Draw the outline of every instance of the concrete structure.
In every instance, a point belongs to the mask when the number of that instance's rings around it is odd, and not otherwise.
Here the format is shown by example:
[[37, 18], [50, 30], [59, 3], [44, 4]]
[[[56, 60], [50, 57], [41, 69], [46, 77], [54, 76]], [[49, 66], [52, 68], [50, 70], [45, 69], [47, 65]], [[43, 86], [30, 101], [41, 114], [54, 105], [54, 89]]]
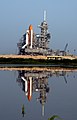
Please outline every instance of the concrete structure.
[[0, 55], [0, 58], [16, 58], [29, 59], [30, 58], [39, 60], [37, 59], [46, 59], [44, 60], [50, 59], [54, 60], [57, 59], [55, 60], [67, 59], [72, 60], [77, 59], [77, 56], [70, 55], [66, 56], [55, 56], [57, 55], [49, 56], [51, 55], [48, 56], [44, 55], [46, 56], [42, 55], [33, 55], [35, 56], [31, 55], [16, 55], [13, 54], [9, 55]]

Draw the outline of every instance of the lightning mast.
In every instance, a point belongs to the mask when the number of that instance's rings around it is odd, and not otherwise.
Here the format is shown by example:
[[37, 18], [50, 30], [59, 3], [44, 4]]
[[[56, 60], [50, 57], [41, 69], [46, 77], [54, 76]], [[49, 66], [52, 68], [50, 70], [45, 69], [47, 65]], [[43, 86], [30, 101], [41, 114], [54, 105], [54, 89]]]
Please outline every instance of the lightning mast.
[[44, 11], [44, 21], [46, 21], [46, 11]]

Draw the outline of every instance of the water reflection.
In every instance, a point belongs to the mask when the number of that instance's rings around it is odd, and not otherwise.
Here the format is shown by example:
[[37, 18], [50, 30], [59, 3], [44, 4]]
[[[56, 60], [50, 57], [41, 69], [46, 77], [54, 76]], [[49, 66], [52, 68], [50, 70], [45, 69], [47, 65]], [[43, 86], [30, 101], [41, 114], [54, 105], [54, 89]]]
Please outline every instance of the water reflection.
[[[12, 68], [7, 67], [3, 68], [0, 68], [0, 109], [0, 118], [3, 120], [7, 119], [8, 120], [16, 120], [18, 119], [23, 120], [27, 119], [28, 120], [48, 120], [48, 118], [52, 118], [55, 117], [55, 120], [57, 116], [53, 116], [53, 115], [57, 115], [64, 119], [65, 120], [76, 120], [77, 118], [77, 93], [76, 95], [77, 89], [77, 69], [62, 68], [52, 67], [26, 67], [20, 68], [16, 67]], [[17, 84], [16, 82], [17, 80]], [[41, 114], [42, 112], [42, 116]]]
[[44, 117], [44, 105], [46, 101], [47, 95], [48, 91], [49, 93], [48, 81], [48, 77], [52, 74], [48, 72], [34, 71], [18, 71], [18, 79], [17, 80], [19, 84], [22, 88], [22, 89], [25, 93], [25, 94], [30, 102], [32, 98], [32, 93], [35, 92], [39, 92], [39, 98], [38, 96], [37, 101], [41, 101], [40, 102], [42, 106], [42, 114]]
[[[56, 77], [63, 76], [66, 84], [67, 82], [66, 75], [68, 78], [68, 72], [64, 71], [54, 71], [56, 70], [52, 71], [47, 71], [43, 70], [45, 71], [38, 70], [34, 70], [30, 69], [32, 70], [18, 70], [18, 76], [17, 81], [19, 85], [25, 93], [25, 94], [28, 99], [28, 101], [31, 101], [32, 97], [32, 93], [34, 92], [38, 92], [39, 93], [39, 97], [36, 98], [37, 102], [38, 100], [42, 106], [42, 116], [44, 116], [45, 112], [44, 113], [45, 109], [44, 111], [45, 107], [45, 104], [47, 100], [47, 94], [48, 94], [50, 90], [48, 82], [48, 78], [54, 76], [58, 76]], [[24, 117], [24, 114], [23, 115]]]

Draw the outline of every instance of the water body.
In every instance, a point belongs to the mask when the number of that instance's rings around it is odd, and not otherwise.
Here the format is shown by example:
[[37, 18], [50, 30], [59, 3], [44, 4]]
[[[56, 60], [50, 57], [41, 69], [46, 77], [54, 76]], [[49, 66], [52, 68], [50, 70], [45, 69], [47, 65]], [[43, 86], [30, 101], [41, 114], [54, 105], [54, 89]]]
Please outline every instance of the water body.
[[71, 70], [60, 70], [60, 69], [48, 71], [42, 70], [43, 71], [37, 70], [17, 70], [13, 70], [9, 68], [9, 70], [2, 70], [0, 68], [0, 119], [3, 120], [48, 120], [51, 116], [56, 115], [60, 116], [63, 120], [77, 120], [77, 71]]

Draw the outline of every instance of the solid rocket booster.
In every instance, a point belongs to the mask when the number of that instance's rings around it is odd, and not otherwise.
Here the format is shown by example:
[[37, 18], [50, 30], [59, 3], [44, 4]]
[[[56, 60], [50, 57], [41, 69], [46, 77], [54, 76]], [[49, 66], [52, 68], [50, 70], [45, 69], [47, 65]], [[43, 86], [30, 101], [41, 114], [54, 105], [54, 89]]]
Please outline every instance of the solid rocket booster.
[[29, 30], [27, 30], [26, 35], [26, 44], [21, 48], [23, 49], [28, 45], [29, 39]]
[[28, 87], [27, 83], [28, 84], [27, 80], [23, 77], [21, 77], [22, 79], [25, 83], [25, 91], [26, 93], [28, 88], [27, 85]]
[[26, 47], [28, 45], [29, 37], [29, 30], [27, 30], [26, 37]]

